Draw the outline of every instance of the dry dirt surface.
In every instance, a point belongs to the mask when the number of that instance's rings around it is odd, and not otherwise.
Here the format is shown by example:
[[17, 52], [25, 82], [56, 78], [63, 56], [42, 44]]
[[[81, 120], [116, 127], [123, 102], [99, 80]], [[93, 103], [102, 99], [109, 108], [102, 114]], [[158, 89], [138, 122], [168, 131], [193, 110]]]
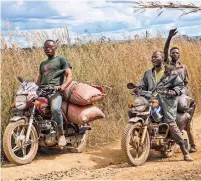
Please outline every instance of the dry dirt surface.
[[121, 156], [120, 142], [114, 143], [108, 146], [97, 149], [90, 149], [81, 154], [63, 153], [55, 153], [53, 154], [41, 153], [29, 164], [20, 166], [16, 166], [10, 163], [2, 165], [1, 172], [2, 180], [88, 180], [92, 179], [95, 180], [99, 179], [104, 180], [108, 179], [113, 180], [147, 180], [145, 179], [154, 180], [201, 180], [201, 115], [194, 119], [193, 127], [198, 147], [198, 152], [191, 154], [195, 160], [192, 162], [187, 162], [183, 161], [181, 153], [176, 153], [172, 158], [166, 159], [161, 158], [160, 154], [154, 151], [152, 151], [146, 163], [142, 166], [134, 167], [129, 166]]

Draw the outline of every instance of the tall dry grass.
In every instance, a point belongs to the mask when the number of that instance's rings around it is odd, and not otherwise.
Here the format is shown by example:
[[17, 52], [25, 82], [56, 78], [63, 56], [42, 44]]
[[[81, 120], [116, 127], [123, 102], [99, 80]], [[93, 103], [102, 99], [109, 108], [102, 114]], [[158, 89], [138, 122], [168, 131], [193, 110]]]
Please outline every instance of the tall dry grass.
[[[105, 120], [98, 121], [93, 123], [93, 129], [90, 133], [89, 145], [93, 146], [106, 144], [113, 140], [119, 140], [123, 127], [127, 121], [127, 104], [133, 100], [129, 90], [127, 90], [126, 85], [129, 82], [139, 82], [145, 70], [152, 66], [150, 60], [153, 51], [158, 50], [163, 50], [165, 41], [161, 37], [154, 39], [138, 39], [131, 41], [119, 42], [106, 42], [102, 43], [99, 41], [95, 43], [79, 44], [75, 46], [58, 47], [57, 54], [65, 56], [69, 60], [73, 67], [73, 79], [82, 82], [88, 82], [100, 85], [106, 85], [111, 88], [106, 88], [107, 95], [103, 101], [96, 104], [103, 109], [107, 116]], [[10, 115], [10, 107], [19, 84], [16, 76], [21, 76], [27, 79], [35, 80], [37, 76], [40, 63], [46, 59], [42, 48], [27, 50], [14, 48], [12, 49], [6, 49], [2, 51], [2, 117], [2, 131], [8, 123]], [[181, 52], [181, 61], [188, 66], [190, 74], [190, 87], [192, 94], [196, 101], [197, 105], [197, 112], [201, 112], [201, 41], [188, 41], [184, 39], [178, 39], [173, 41], [172, 46], [176, 46], [180, 48]]]

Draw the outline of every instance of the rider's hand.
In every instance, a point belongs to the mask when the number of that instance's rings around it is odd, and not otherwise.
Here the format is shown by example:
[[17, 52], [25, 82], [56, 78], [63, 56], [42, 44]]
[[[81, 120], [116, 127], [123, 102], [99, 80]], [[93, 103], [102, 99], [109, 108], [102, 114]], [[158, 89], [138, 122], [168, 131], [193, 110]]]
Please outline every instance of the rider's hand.
[[60, 91], [61, 90], [61, 86], [55, 86], [55, 88], [54, 86], [55, 90]]
[[178, 94], [173, 90], [168, 90], [168, 95], [172, 96], [176, 96]]
[[54, 86], [55, 90], [60, 91], [64, 91], [65, 90], [65, 86], [63, 85], [59, 86], [55, 86], [55, 88]]
[[178, 31], [177, 30], [176, 32], [177, 28], [173, 29], [172, 28], [169, 32], [169, 35], [167, 35], [171, 38], [176, 35]]

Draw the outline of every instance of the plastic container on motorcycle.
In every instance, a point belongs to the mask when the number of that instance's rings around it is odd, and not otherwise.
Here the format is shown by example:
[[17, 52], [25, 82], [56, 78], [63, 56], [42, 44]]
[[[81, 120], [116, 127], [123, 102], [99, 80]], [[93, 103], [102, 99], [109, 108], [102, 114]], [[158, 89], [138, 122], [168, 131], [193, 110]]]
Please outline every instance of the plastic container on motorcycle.
[[162, 109], [160, 105], [157, 106], [159, 107], [153, 107], [153, 106], [152, 104], [151, 112], [152, 118], [153, 118], [156, 123], [157, 121], [157, 123], [162, 121], [163, 117], [163, 113]]
[[40, 103], [41, 104], [37, 107], [36, 108], [40, 115], [45, 116], [49, 116], [47, 115], [51, 114], [51, 111], [48, 99], [44, 97], [39, 97], [38, 100]]
[[[83, 125], [90, 122], [95, 121], [93, 120], [104, 118], [105, 116], [104, 114], [100, 109], [93, 105], [82, 106], [72, 105], [74, 104], [69, 104], [68, 111], [68, 115], [67, 117], [69, 121], [75, 124]], [[63, 101], [62, 106], [62, 110], [66, 116], [66, 109], [67, 103]]]

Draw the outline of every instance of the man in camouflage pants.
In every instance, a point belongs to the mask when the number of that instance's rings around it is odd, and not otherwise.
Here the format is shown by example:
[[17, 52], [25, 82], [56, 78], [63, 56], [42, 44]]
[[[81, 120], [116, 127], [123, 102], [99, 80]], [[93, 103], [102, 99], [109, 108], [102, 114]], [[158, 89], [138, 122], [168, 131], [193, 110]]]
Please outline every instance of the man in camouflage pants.
[[[169, 31], [169, 35], [167, 40], [165, 44], [164, 50], [165, 56], [165, 62], [166, 62], [173, 67], [174, 70], [179, 74], [182, 79], [184, 83], [184, 87], [182, 91], [183, 94], [178, 98], [178, 108], [181, 107], [184, 109], [184, 112], [188, 112], [190, 114], [191, 118], [188, 122], [187, 126], [184, 129], [186, 130], [189, 140], [189, 142], [191, 146], [190, 148], [190, 152], [197, 152], [193, 134], [192, 125], [192, 119], [194, 112], [195, 108], [195, 104], [193, 99], [189, 97], [189, 93], [190, 94], [188, 89], [189, 75], [186, 65], [182, 64], [181, 63], [179, 60], [180, 55], [179, 48], [175, 47], [171, 48], [170, 51], [170, 55], [171, 59], [169, 62], [168, 55], [169, 45], [172, 37], [176, 35], [177, 32], [176, 29], [173, 29]], [[189, 103], [186, 102], [188, 99]], [[188, 106], [189, 104], [189, 108]]]
[[[176, 142], [179, 145], [184, 157], [185, 162], [186, 161], [193, 161], [193, 160], [190, 156], [188, 150], [185, 148], [184, 141], [182, 134], [177, 125], [175, 121], [176, 120], [177, 108], [177, 96], [181, 95], [181, 90], [182, 90], [184, 86], [183, 82], [180, 77], [177, 73], [176, 71], [170, 71], [165, 67], [164, 62], [164, 53], [160, 51], [155, 51], [152, 56], [152, 60], [153, 68], [146, 71], [140, 83], [140, 85], [142, 89], [147, 91], [151, 91], [156, 94], [156, 95], [163, 110], [163, 121], [168, 124], [169, 124], [171, 136]], [[168, 91], [168, 97], [167, 95], [163, 95], [156, 92], [157, 89], [161, 90], [165, 90]]]

